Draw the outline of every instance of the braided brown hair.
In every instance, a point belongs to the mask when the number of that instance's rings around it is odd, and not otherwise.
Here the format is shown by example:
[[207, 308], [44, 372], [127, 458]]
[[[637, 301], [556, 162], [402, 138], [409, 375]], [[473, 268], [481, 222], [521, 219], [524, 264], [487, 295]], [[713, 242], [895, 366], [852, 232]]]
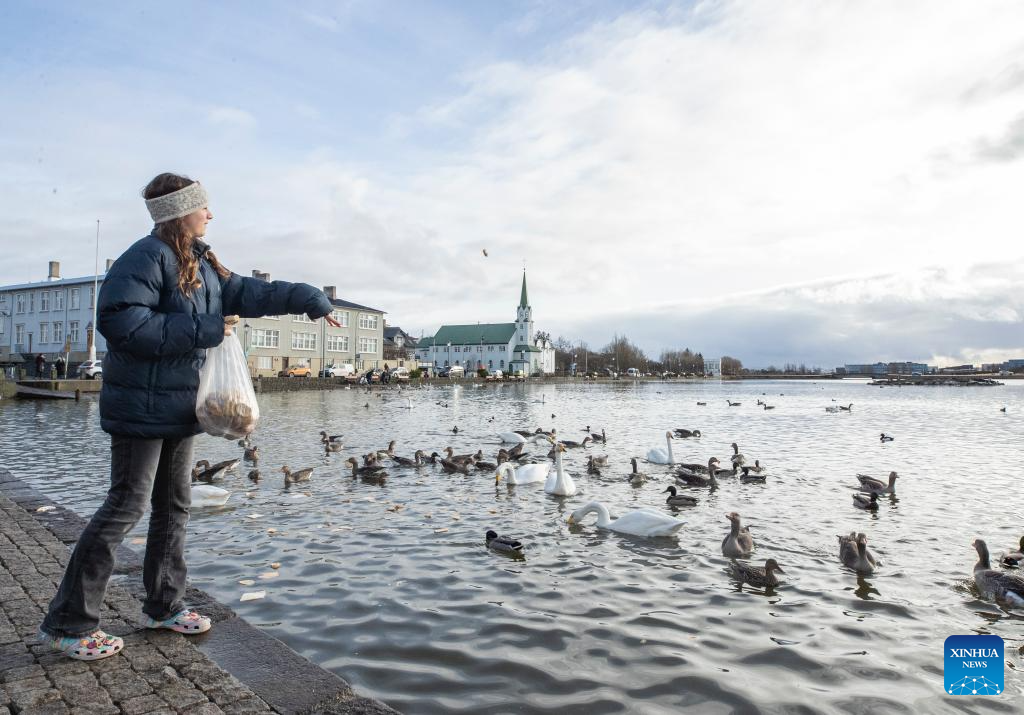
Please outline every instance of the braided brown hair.
[[[192, 251], [193, 237], [187, 233], [183, 217], [156, 224], [155, 231], [157, 237], [171, 247], [175, 254], [179, 267], [178, 285], [184, 296], [188, 296], [202, 284], [198, 276], [199, 270], [199, 260]], [[151, 180], [143, 190], [142, 194], [145, 199], [157, 198], [181, 189], [195, 183], [191, 178], [170, 173], [162, 173]], [[205, 256], [220, 277], [227, 278], [232, 273], [221, 264], [212, 251], [207, 251]]]

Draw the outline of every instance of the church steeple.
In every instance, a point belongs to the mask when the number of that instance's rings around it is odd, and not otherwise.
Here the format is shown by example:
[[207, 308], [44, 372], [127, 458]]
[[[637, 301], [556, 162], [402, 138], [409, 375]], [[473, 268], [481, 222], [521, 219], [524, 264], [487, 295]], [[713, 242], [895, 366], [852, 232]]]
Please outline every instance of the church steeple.
[[522, 344], [533, 345], [534, 329], [532, 318], [532, 310], [529, 305], [528, 300], [525, 270], [524, 270], [522, 282], [520, 302], [517, 311], [517, 330], [518, 334], [517, 343]]
[[528, 307], [527, 289], [525, 269], [523, 275], [521, 291], [521, 295], [519, 307], [524, 308]]

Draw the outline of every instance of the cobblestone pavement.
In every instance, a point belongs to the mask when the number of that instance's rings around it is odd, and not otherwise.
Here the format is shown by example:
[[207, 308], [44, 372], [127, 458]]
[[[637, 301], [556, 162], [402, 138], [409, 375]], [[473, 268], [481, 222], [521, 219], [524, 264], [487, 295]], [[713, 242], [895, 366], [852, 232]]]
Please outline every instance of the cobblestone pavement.
[[[66, 713], [89, 715], [141, 715], [145, 713], [204, 715], [277, 712], [386, 714], [396, 712], [378, 701], [356, 697], [341, 679], [300, 658], [280, 643], [245, 623], [223, 606], [219, 607], [233, 616], [224, 626], [227, 638], [271, 641], [285, 653], [276, 655], [282, 661], [293, 660], [291, 673], [270, 673], [270, 687], [260, 688], [260, 674], [254, 677], [256, 688], [272, 701], [281, 681], [298, 677], [308, 693], [320, 687], [324, 695], [314, 708], [307, 702], [292, 708], [286, 695], [271, 706], [248, 686], [222, 668], [183, 635], [167, 630], [144, 629], [140, 603], [127, 581], [114, 579], [108, 588], [101, 616], [102, 629], [124, 638], [125, 648], [120, 655], [93, 662], [74, 661], [36, 642], [36, 632], [71, 555], [68, 546], [36, 518], [34, 502], [25, 505], [24, 493], [31, 489], [18, 482], [15, 492], [8, 490], [12, 481], [8, 473], [7, 493], [0, 489], [0, 715], [44, 715]], [[231, 650], [247, 645], [235, 643]], [[262, 641], [249, 646], [264, 646]]]

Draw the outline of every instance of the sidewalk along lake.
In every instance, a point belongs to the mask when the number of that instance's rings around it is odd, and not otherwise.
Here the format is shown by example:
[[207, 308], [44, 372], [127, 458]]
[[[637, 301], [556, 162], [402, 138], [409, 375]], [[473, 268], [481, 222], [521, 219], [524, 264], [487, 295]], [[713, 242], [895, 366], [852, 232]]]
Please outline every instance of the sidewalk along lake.
[[[219, 485], [233, 492], [223, 508], [193, 508], [187, 555], [192, 580], [313, 661], [335, 670], [359, 690], [408, 713], [674, 713], [688, 707], [702, 711], [953, 712], [1016, 712], [1024, 694], [1021, 673], [1024, 615], [980, 599], [971, 585], [975, 537], [985, 538], [995, 557], [1024, 533], [1019, 471], [1024, 459], [1024, 384], [973, 388], [878, 388], [851, 381], [617, 382], [609, 384], [503, 385], [263, 394], [259, 398], [263, 418], [253, 438], [261, 449], [260, 484], [249, 482], [245, 462]], [[101, 503], [109, 478], [109, 438], [99, 429], [98, 406], [92, 399], [74, 403], [0, 401], [0, 465], [87, 516]], [[500, 431], [556, 427], [562, 439], [583, 440], [585, 427], [607, 433], [607, 443], [567, 451], [564, 464], [580, 490], [572, 498], [547, 495], [540, 484], [510, 488], [489, 470], [464, 475], [390, 465], [384, 485], [353, 479], [343, 460], [396, 442], [395, 454], [483, 451], [494, 462]], [[628, 484], [629, 459], [665, 445], [667, 429], [700, 429], [702, 437], [673, 441], [675, 461], [704, 462], [717, 455], [727, 467], [732, 443], [766, 467], [766, 484], [745, 484], [723, 477], [719, 490], [683, 489], [699, 499], [696, 507], [667, 508], [663, 490], [674, 481], [669, 467], [640, 463], [652, 480], [637, 489]], [[1000, 697], [955, 697], [943, 695], [943, 642], [949, 634], [997, 634], [1006, 640], [1006, 692]], [[641, 506], [661, 509], [687, 522], [674, 538], [639, 538], [598, 529], [592, 515], [580, 526], [565, 523], [569, 512], [598, 499], [617, 517]], [[731, 510], [739, 512], [755, 538], [754, 564], [774, 557], [785, 570], [782, 585], [769, 592], [737, 584], [721, 551]], [[840, 565], [836, 535], [863, 531], [883, 565], [866, 578]], [[876, 514], [852, 507], [857, 472], [883, 478], [898, 471], [896, 497], [882, 497]], [[485, 548], [484, 533], [491, 529], [525, 542], [525, 559], [513, 560]], [[195, 456], [213, 462], [243, 455], [236, 443], [202, 435]], [[316, 468], [311, 481], [285, 488], [280, 466]], [[345, 434], [343, 451], [325, 457], [319, 430]], [[587, 475], [587, 454], [608, 454], [602, 476]], [[144, 549], [145, 519], [128, 538], [133, 548]], [[828, 413], [824, 408], [853, 403], [850, 412]], [[263, 599], [239, 602], [250, 591], [266, 591]], [[543, 459], [545, 442], [526, 449]]]

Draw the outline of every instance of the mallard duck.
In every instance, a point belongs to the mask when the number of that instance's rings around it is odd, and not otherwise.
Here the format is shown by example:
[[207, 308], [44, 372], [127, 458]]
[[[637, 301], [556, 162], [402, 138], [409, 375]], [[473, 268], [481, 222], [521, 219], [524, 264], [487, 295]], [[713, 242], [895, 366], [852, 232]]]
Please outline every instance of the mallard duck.
[[638, 462], [636, 458], [631, 458], [632, 472], [627, 477], [631, 485], [631, 486], [638, 487], [643, 485], [648, 479], [648, 475], [638, 471]]
[[738, 465], [733, 465], [731, 469], [720, 468], [716, 468], [714, 473], [716, 477], [732, 477], [736, 476], [741, 473], [742, 467]]
[[867, 538], [865, 534], [851, 532], [848, 536], [837, 535], [840, 549], [839, 558], [844, 565], [861, 573], [872, 573], [877, 565], [876, 560], [867, 548]]
[[988, 548], [986, 542], [980, 539], [975, 539], [973, 545], [977, 551], [979, 559], [974, 568], [974, 580], [979, 590], [983, 592], [985, 596], [1000, 601], [1004, 601], [1014, 606], [1024, 606], [1024, 577], [1016, 573], [1010, 573], [991, 569], [990, 565]]
[[344, 444], [341, 442], [324, 442], [323, 445], [325, 449], [325, 454], [328, 454], [340, 452], [344, 449]]
[[205, 507], [220, 506], [226, 503], [231, 493], [224, 489], [206, 484], [195, 484], [190, 487], [192, 507]]
[[494, 530], [488, 530], [485, 536], [487, 547], [497, 552], [520, 554], [524, 547], [522, 542], [514, 538], [503, 536], [499, 536]]
[[280, 471], [285, 475], [285, 485], [310, 480], [314, 470], [314, 468], [306, 468], [293, 472], [286, 466], [282, 466]]
[[587, 471], [588, 474], [597, 476], [601, 476], [601, 470], [599, 464], [595, 461], [595, 457], [592, 455], [588, 456]]
[[474, 461], [475, 468], [482, 471], [488, 471], [497, 469], [498, 463], [481, 460]]
[[730, 445], [734, 451], [733, 455], [731, 455], [730, 459], [734, 467], [740, 467], [746, 465], [746, 460], [745, 456], [741, 453], [740, 454], [738, 446], [735, 442]]
[[511, 463], [506, 462], [497, 468], [495, 476], [495, 484], [499, 483], [503, 475], [509, 486], [519, 486], [542, 482], [546, 481], [551, 468], [548, 464], [528, 464], [517, 467]]
[[255, 483], [258, 483], [261, 477], [261, 472], [257, 469], [253, 469], [247, 475], [249, 480]]
[[702, 474], [680, 470], [676, 472], [675, 477], [677, 481], [688, 486], [707, 487], [715, 490], [718, 486], [715, 474], [717, 471], [716, 466], [719, 462], [718, 458], [713, 457], [709, 459], [707, 467], [708, 474]]
[[353, 456], [344, 461], [352, 467], [352, 477], [378, 475], [382, 474], [386, 475], [386, 468], [375, 463], [364, 466], [359, 466], [358, 460]]
[[870, 492], [869, 496], [858, 492], [853, 494], [853, 505], [857, 508], [871, 511], [875, 511], [879, 508], [877, 492]]
[[340, 434], [336, 435], [328, 435], [326, 431], [322, 431], [319, 433], [321, 437], [321, 442], [342, 442], [344, 435]]
[[192, 480], [209, 483], [215, 480], [223, 478], [226, 473], [235, 469], [241, 460], [236, 458], [219, 462], [211, 466], [207, 460], [202, 460], [198, 461], [192, 471]]
[[254, 463], [258, 462], [260, 458], [260, 452], [258, 446], [254, 445], [245, 449], [243, 458], [247, 461]]
[[681, 438], [689, 438], [693, 437], [698, 438], [702, 436], [700, 430], [691, 430], [683, 428], [677, 428], [673, 430], [675, 436]]
[[608, 509], [601, 502], [593, 501], [572, 512], [567, 519], [570, 524], [579, 522], [590, 513], [598, 513], [597, 527], [628, 534], [651, 537], [658, 536], [671, 536], [684, 526], [684, 522], [658, 511], [647, 509], [635, 510], [613, 520], [610, 516]]
[[667, 449], [655, 448], [650, 449], [647, 453], [647, 461], [656, 464], [674, 464], [674, 459], [672, 449], [673, 434], [670, 432], [665, 432]]
[[766, 482], [766, 475], [764, 472], [764, 468], [759, 465], [759, 461], [755, 460], [755, 467], [745, 466], [741, 467], [742, 474], [740, 478], [743, 482]]
[[1008, 551], [1001, 559], [1002, 566], [1010, 567], [1016, 567], [1024, 565], [1024, 536], [1022, 536], [1019, 542], [1017, 549]]
[[888, 435], [884, 433], [880, 433], [880, 442], [885, 443], [894, 441], [894, 437]]
[[888, 484], [885, 483], [878, 479], [866, 475], [858, 474], [856, 476], [860, 483], [860, 491], [865, 492], [873, 492], [879, 494], [895, 494], [895, 482], [898, 477], [897, 472], [893, 471], [889, 475]]
[[748, 527], [741, 527], [741, 517], [736, 511], [725, 514], [731, 525], [730, 532], [722, 542], [722, 552], [726, 557], [735, 558], [748, 558], [754, 547], [754, 542]]
[[735, 561], [731, 562], [731, 568], [735, 577], [742, 582], [760, 588], [769, 588], [779, 585], [780, 581], [775, 574], [785, 572], [774, 559], [770, 558], [766, 560], [764, 567], [757, 567], [745, 562]]
[[674, 506], [695, 506], [698, 502], [697, 498], [686, 495], [677, 495], [677, 487], [669, 485], [662, 493], [668, 493], [671, 495], [665, 499], [667, 505]]
[[544, 489], [546, 493], [558, 496], [570, 496], [575, 494], [577, 490], [576, 486], [570, 475], [564, 471], [562, 461], [562, 454], [565, 450], [564, 446], [560, 444], [556, 446], [555, 463], [555, 470], [547, 475]]
[[472, 460], [464, 462], [457, 462], [450, 459], [442, 458], [440, 462], [443, 471], [447, 473], [459, 473], [469, 475], [469, 466], [472, 462]]

